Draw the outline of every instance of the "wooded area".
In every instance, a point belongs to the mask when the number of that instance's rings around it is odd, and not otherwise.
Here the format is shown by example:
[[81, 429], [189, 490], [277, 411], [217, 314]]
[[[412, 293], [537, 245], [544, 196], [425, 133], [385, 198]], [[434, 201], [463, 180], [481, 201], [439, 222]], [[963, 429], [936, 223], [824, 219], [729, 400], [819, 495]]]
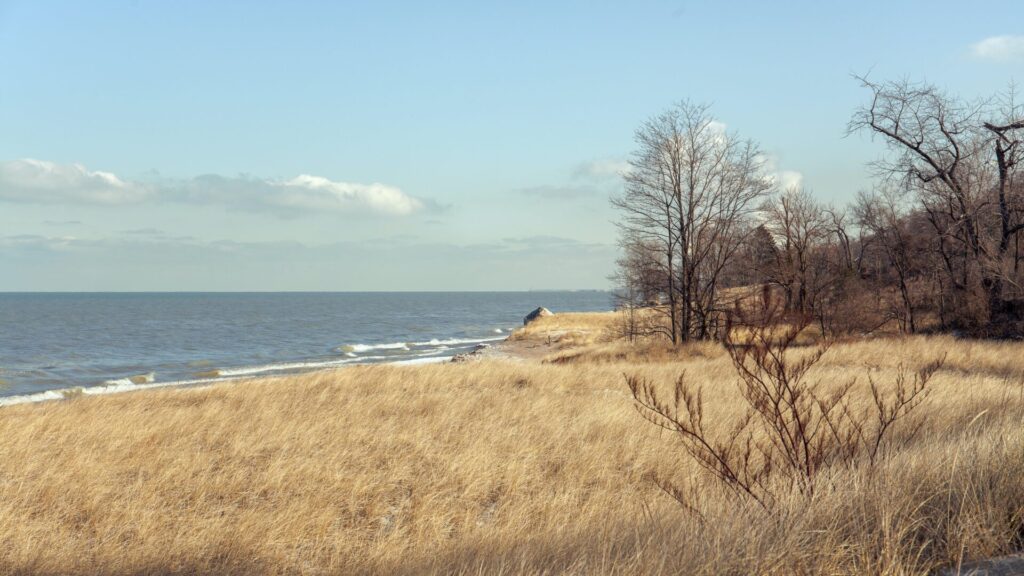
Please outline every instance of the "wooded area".
[[[904, 81], [875, 82], [863, 76], [857, 79], [870, 94], [865, 104], [854, 111], [847, 128], [849, 134], [868, 134], [886, 147], [882, 159], [870, 165], [875, 184], [844, 207], [825, 204], [803, 187], [781, 188], [758, 144], [724, 129], [706, 106], [684, 101], [647, 121], [635, 133], [636, 148], [624, 177], [624, 189], [612, 202], [621, 214], [619, 224], [623, 253], [615, 276], [629, 336], [663, 335], [675, 343], [724, 337], [726, 317], [744, 295], [767, 289], [780, 294], [788, 313], [811, 317], [825, 335], [864, 334], [889, 326], [906, 333], [953, 330], [982, 338], [1024, 336], [1024, 293], [1020, 236], [1024, 226], [1024, 188], [1018, 176], [1024, 118], [1012, 85], [1004, 92], [976, 102], [956, 98], [931, 85]], [[654, 310], [658, 314], [635, 314], [639, 309]]]

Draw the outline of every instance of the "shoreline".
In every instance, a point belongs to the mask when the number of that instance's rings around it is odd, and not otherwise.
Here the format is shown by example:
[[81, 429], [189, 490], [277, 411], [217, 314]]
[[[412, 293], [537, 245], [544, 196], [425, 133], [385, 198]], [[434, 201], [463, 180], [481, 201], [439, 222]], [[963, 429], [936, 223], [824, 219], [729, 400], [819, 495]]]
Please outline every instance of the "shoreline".
[[[714, 486], [697, 461], [665, 457], [679, 451], [678, 440], [639, 416], [624, 377], [637, 374], [667, 391], [684, 373], [707, 392], [709, 414], [737, 414], [736, 373], [729, 355], [717, 345], [694, 344], [670, 350], [660, 342], [627, 342], [617, 336], [615, 314], [559, 314], [517, 329], [506, 340], [449, 363], [380, 364], [355, 370], [325, 369], [294, 374], [245, 377], [245, 386], [197, 385], [195, 390], [118, 395], [101, 402], [71, 402], [1, 411], [0, 515], [9, 527], [0, 561], [18, 573], [145, 573], [162, 566], [199, 573], [281, 573], [303, 568], [328, 573], [568, 572], [613, 561], [619, 573], [721, 571], [720, 554], [704, 562], [708, 550], [690, 536], [703, 529], [746, 569], [750, 550], [792, 550], [793, 541], [773, 517], [748, 516], [749, 508]], [[837, 343], [815, 368], [815, 377], [832, 390], [861, 369], [886, 388], [941, 355], [947, 366], [934, 374], [913, 441], [880, 456], [879, 467], [856, 466], [836, 468], [834, 488], [810, 500], [782, 501], [782, 513], [801, 516], [803, 527], [833, 526], [837, 518], [850, 521], [839, 542], [824, 530], [810, 530], [792, 554], [836, 573], [861, 573], [864, 565], [849, 549], [873, 553], [881, 544], [903, 552], [891, 560], [902, 572], [935, 573], [960, 557], [965, 561], [1013, 552], [1013, 547], [975, 539], [917, 554], [917, 546], [937, 524], [968, 534], [981, 518], [1005, 518], [1017, 513], [1023, 492], [1012, 480], [1022, 473], [1021, 395], [1007, 374], [1018, 374], [1022, 363], [1006, 344], [917, 335], [909, 338], [854, 340]], [[686, 515], [651, 477], [662, 472], [690, 479], [703, 493], [702, 518]], [[957, 494], [969, 493], [967, 505], [931, 506], [937, 494]], [[1017, 524], [992, 524], [998, 542], [1015, 543]], [[867, 382], [862, 379], [857, 401], [871, 402]], [[131, 391], [173, 387], [166, 383], [137, 384]], [[971, 402], [964, 402], [964, 378], [969, 378]], [[887, 525], [892, 541], [877, 541]], [[715, 429], [731, 430], [727, 420]]]
[[[538, 363], [551, 352], [581, 344], [578, 339], [596, 334], [598, 329], [589, 324], [597, 320], [599, 327], [607, 322], [606, 316], [615, 312], [564, 312], [540, 321], [511, 329], [499, 337], [437, 339], [424, 344], [448, 345], [457, 343], [467, 345], [475, 342], [474, 349], [449, 355], [396, 357], [393, 361], [359, 362], [360, 358], [343, 358], [309, 366], [310, 362], [284, 362], [268, 365], [217, 369], [218, 375], [207, 378], [191, 378], [162, 382], [134, 382], [132, 377], [109, 380], [107, 384], [58, 388], [25, 394], [0, 396], [0, 409], [10, 406], [51, 402], [86, 396], [103, 396], [167, 388], [204, 388], [237, 381], [261, 381], [267, 379], [339, 371], [349, 367], [386, 366], [414, 367], [435, 364], [475, 362], [487, 360]], [[390, 348], [396, 344], [359, 344], [367, 351]]]
[[83, 396], [103, 396], [167, 388], [203, 388], [232, 382], [261, 380], [289, 376], [306, 375], [343, 370], [350, 367], [383, 366], [415, 367], [436, 364], [470, 361], [499, 360], [521, 361], [536, 356], [531, 347], [524, 342], [511, 340], [511, 333], [501, 339], [482, 339], [475, 350], [449, 355], [404, 358], [381, 362], [360, 362], [355, 358], [332, 365], [315, 366], [304, 369], [300, 366], [301, 362], [282, 363], [277, 365], [231, 368], [217, 370], [218, 376], [162, 382], [132, 382], [130, 378], [111, 379], [109, 384], [98, 384], [90, 386], [74, 386], [0, 397], [0, 409], [11, 406], [67, 400]]

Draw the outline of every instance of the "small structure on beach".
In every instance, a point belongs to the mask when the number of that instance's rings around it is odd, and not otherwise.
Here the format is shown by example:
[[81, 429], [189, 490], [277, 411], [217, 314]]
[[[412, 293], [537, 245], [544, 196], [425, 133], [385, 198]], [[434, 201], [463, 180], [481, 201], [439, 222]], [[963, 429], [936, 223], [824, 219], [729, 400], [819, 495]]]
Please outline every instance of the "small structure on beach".
[[523, 322], [524, 326], [537, 319], [541, 317], [550, 316], [555, 315], [549, 310], [544, 307], [540, 307], [529, 313], [524, 319]]

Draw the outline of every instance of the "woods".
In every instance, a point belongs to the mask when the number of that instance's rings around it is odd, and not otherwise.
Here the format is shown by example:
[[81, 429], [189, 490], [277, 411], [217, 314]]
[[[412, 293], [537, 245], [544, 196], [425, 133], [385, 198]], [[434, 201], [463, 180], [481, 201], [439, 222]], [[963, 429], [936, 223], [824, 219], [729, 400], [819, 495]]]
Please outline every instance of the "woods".
[[618, 210], [622, 256], [615, 276], [621, 308], [658, 311], [628, 325], [630, 335], [663, 335], [674, 343], [724, 337], [725, 317], [746, 289], [765, 287], [779, 294], [788, 313], [811, 318], [825, 334], [863, 334], [887, 327], [906, 333], [952, 330], [981, 337], [1018, 337], [1024, 335], [1020, 234], [1024, 229], [1024, 190], [1018, 172], [1024, 128], [1024, 112], [1017, 103], [1014, 86], [987, 99], [972, 101], [951, 96], [933, 85], [903, 81], [878, 82], [859, 77], [868, 98], [853, 113], [846, 129], [849, 135], [864, 134], [883, 146], [884, 156], [869, 166], [875, 183], [845, 206], [828, 206], [806, 188], [780, 186], [759, 144], [725, 129], [706, 106], [685, 101], [648, 120], [636, 131], [634, 151], [621, 193], [611, 201]]

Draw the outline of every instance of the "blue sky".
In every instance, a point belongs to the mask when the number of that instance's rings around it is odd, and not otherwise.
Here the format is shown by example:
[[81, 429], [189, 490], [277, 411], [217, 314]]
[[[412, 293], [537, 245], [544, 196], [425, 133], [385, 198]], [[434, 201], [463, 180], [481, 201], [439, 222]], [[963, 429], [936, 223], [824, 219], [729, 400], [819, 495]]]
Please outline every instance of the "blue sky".
[[843, 138], [847, 119], [866, 94], [849, 75], [870, 72], [874, 79], [925, 79], [966, 97], [988, 95], [1024, 77], [1024, 4], [1017, 2], [616, 2], [64, 2], [0, 0], [0, 290], [473, 290], [607, 287], [616, 252], [609, 198], [639, 122], [683, 98], [712, 103], [714, 114], [731, 129], [761, 142], [776, 170], [800, 181], [824, 200], [842, 204], [871, 183], [865, 163], [883, 153], [881, 144], [861, 136]]

